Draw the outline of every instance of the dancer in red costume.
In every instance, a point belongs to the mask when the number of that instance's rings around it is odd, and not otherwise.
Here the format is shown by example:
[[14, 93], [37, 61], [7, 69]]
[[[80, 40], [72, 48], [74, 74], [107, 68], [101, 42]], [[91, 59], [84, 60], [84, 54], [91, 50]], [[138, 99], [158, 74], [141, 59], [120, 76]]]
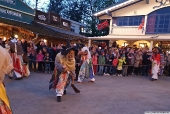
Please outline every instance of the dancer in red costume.
[[14, 74], [15, 74], [17, 81], [18, 79], [22, 79], [22, 77], [26, 75], [27, 77], [29, 75], [29, 71], [27, 76], [27, 74], [28, 73], [26, 73], [28, 69], [26, 67], [23, 61], [23, 55], [24, 53], [22, 47], [19, 40], [18, 42], [16, 38], [11, 38], [11, 39], [8, 43], [8, 44], [10, 47], [10, 53], [13, 63], [14, 68], [12, 72], [10, 73], [9, 77], [12, 78]]

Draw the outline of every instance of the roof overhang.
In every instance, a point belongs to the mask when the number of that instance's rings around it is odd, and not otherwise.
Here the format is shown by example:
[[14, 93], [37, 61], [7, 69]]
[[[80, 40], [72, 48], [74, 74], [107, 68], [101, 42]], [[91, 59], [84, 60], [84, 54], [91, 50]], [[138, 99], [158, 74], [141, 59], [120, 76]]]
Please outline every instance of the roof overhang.
[[129, 0], [121, 3], [119, 3], [115, 5], [100, 11], [93, 14], [93, 16], [99, 17], [100, 16], [104, 14], [106, 14], [106, 12], [113, 12], [111, 11], [116, 10], [129, 5], [134, 3], [137, 2], [142, 1], [140, 0]]
[[95, 40], [149, 40], [149, 41], [153, 40], [170, 41], [170, 34], [162, 35], [164, 34], [155, 35], [152, 34], [148, 35], [112, 35], [97, 37], [88, 37], [88, 39]]

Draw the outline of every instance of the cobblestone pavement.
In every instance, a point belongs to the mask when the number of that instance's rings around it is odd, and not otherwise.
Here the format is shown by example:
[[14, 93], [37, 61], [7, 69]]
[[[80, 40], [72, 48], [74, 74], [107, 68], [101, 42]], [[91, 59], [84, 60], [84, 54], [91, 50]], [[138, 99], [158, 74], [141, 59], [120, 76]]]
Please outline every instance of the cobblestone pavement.
[[139, 76], [124, 77], [106, 76], [96, 76], [96, 83], [88, 83], [87, 81], [81, 84], [76, 84], [76, 87], [81, 90], [81, 94], [74, 93], [73, 88], [69, 87], [66, 95], [62, 97], [62, 102], [58, 103], [56, 100], [55, 91], [51, 90], [50, 92], [48, 89], [48, 83], [51, 76], [50, 74], [31, 73], [31, 76], [22, 80], [11, 80], [7, 78], [5, 80], [6, 87], [9, 99], [10, 99], [12, 109], [14, 114], [144, 114], [145, 111], [170, 111], [170, 77], [162, 77], [157, 81], [151, 82], [148, 78]]

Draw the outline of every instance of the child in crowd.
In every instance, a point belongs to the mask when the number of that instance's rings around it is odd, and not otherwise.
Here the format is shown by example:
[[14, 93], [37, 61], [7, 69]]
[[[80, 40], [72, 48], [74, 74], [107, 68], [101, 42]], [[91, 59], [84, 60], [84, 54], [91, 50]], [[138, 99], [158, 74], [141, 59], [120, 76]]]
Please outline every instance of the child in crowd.
[[117, 65], [118, 76], [122, 76], [122, 67], [124, 62], [126, 64], [124, 57], [120, 56], [118, 60], [118, 67]]
[[51, 72], [50, 61], [52, 61], [52, 60], [49, 56], [49, 54], [48, 51], [45, 55], [44, 59], [45, 65], [45, 72], [46, 74], [48, 70], [50, 74]]
[[105, 54], [106, 53], [102, 52], [102, 55], [99, 56], [98, 62], [99, 66], [99, 70], [98, 75], [103, 75], [103, 73], [105, 62]]
[[39, 53], [37, 55], [36, 60], [38, 63], [38, 72], [42, 71], [43, 63], [44, 55], [42, 54], [42, 50], [39, 50]]
[[110, 68], [109, 70], [110, 66], [109, 68], [109, 55], [110, 54], [106, 53], [105, 58], [105, 70], [104, 75], [109, 76], [110, 75], [109, 72]]
[[95, 53], [94, 54], [92, 57], [92, 61], [94, 74], [98, 73], [97, 72], [97, 68], [98, 60], [98, 55], [99, 54]]
[[115, 56], [112, 62], [113, 70], [113, 75], [117, 74], [116, 73], [116, 69], [118, 62], [118, 58]]

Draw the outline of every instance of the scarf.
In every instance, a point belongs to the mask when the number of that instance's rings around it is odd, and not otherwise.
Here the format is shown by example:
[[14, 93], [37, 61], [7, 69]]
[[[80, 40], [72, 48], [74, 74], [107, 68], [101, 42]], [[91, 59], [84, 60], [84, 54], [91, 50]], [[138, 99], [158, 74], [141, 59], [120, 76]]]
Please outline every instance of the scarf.
[[67, 56], [63, 56], [60, 52], [58, 55], [57, 53], [56, 60], [60, 62], [59, 63], [63, 65], [64, 66], [66, 66], [66, 69], [69, 71], [74, 71], [75, 69], [75, 59], [71, 60], [71, 61], [67, 58], [65, 57]]

